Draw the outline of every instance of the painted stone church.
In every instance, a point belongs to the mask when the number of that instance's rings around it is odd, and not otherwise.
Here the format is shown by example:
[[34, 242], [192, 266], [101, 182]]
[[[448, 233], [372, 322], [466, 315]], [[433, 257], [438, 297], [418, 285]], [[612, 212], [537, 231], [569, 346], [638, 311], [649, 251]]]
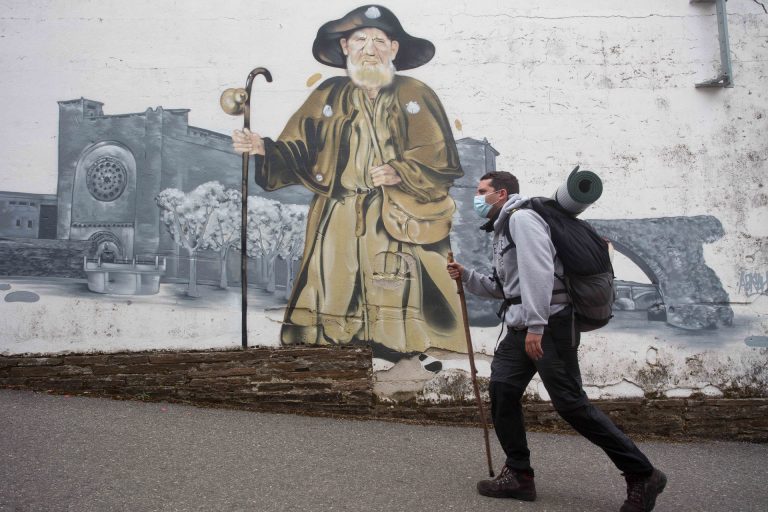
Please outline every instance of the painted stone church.
[[[188, 109], [149, 108], [143, 113], [104, 115], [102, 103], [82, 98], [60, 102], [56, 238], [61, 239], [90, 241], [92, 258], [106, 251], [120, 259], [167, 257], [166, 278], [184, 278], [187, 263], [161, 222], [155, 198], [162, 189], [173, 188], [186, 192], [203, 183], [216, 180], [227, 188], [241, 188], [241, 158], [232, 151], [230, 136], [188, 125]], [[475, 181], [484, 173], [495, 169], [496, 152], [488, 142], [468, 138], [457, 141], [466, 176], [456, 183], [452, 192], [458, 203], [471, 203]], [[312, 195], [300, 186], [265, 194], [255, 183], [249, 182], [249, 195], [262, 195], [279, 201], [307, 204]], [[206, 266], [204, 253], [197, 265], [201, 281], [216, 279], [219, 271], [216, 265]], [[238, 254], [232, 252], [228, 266], [230, 276], [238, 281]], [[457, 228], [463, 224], [458, 218]]]

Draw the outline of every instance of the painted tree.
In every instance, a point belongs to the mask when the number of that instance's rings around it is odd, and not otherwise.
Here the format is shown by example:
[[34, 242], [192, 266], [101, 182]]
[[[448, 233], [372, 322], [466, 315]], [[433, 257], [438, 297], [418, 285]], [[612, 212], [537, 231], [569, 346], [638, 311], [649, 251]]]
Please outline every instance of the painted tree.
[[293, 286], [294, 274], [293, 269], [295, 260], [299, 258], [303, 251], [305, 240], [306, 225], [308, 210], [307, 206], [292, 204], [287, 204], [282, 207], [284, 221], [288, 228], [282, 248], [278, 255], [287, 262], [286, 285], [286, 298], [289, 298]]
[[274, 271], [274, 264], [284, 240], [285, 228], [282, 222], [282, 205], [277, 201], [257, 196], [248, 196], [248, 217], [247, 228], [248, 238], [246, 246], [246, 255], [251, 258], [258, 258], [259, 273], [264, 279], [268, 291], [273, 292], [275, 288]]
[[227, 258], [231, 248], [240, 249], [241, 227], [241, 191], [234, 189], [226, 189], [223, 197], [214, 213], [201, 248], [210, 249], [218, 253], [220, 269], [220, 287], [225, 289], [228, 285], [227, 264]]
[[[248, 200], [248, 240], [246, 246], [246, 254], [250, 257], [260, 257], [261, 271], [267, 283], [267, 290], [273, 292], [275, 288], [275, 282], [274, 269], [276, 260], [279, 256], [287, 260], [291, 268], [290, 262], [303, 250], [303, 239], [306, 220], [307, 207], [297, 205], [283, 204], [277, 201], [257, 196], [250, 196]], [[288, 280], [292, 280], [290, 267]]]
[[156, 196], [156, 202], [161, 211], [161, 219], [176, 244], [187, 251], [189, 259], [189, 283], [187, 294], [193, 297], [200, 297], [197, 285], [197, 251], [204, 247], [211, 219], [226, 197], [224, 188], [219, 182], [211, 181], [200, 185], [192, 191], [186, 194], [177, 189], [170, 188], [162, 191]]

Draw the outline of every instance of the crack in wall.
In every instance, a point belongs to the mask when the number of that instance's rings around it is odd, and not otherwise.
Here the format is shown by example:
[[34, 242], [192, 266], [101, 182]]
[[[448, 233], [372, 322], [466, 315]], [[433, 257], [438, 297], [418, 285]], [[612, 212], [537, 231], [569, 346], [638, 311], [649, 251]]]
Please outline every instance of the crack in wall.
[[[518, 15], [500, 13], [491, 15], [483, 14], [472, 14], [464, 11], [463, 15], [472, 18], [479, 18], [492, 17], [496, 18], [501, 17], [512, 19], [547, 20], [591, 19], [616, 19], [637, 20], [654, 18], [673, 19], [704, 18], [716, 16], [716, 14], [703, 14], [675, 15], [651, 14], [638, 16], [618, 15], [582, 15], [560, 16], [540, 16]], [[729, 16], [744, 16], [743, 14], [737, 13], [729, 14]]]
[[[610, 20], [614, 19], [635, 20], [641, 20], [654, 18], [667, 19], [713, 18], [717, 16], [716, 13], [708, 14], [665, 15], [661, 14], [651, 14], [638, 16], [616, 15], [582, 15], [560, 16], [538, 16], [516, 15], [502, 13], [486, 14], [474, 14], [464, 11], [461, 15], [470, 18], [498, 18], [502, 17], [512, 20], [520, 19], [529, 20], [543, 20], [547, 21], [552, 20], [591, 19], [603, 19]], [[747, 17], [752, 14], [747, 13], [732, 13], [728, 12], [728, 17]], [[752, 0], [758, 3], [757, 0]]]

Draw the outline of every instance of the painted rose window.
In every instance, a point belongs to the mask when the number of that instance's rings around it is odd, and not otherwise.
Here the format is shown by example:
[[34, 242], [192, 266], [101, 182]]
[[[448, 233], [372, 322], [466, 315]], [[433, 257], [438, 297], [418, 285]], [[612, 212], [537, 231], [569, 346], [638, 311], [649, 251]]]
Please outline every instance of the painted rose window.
[[124, 191], [127, 181], [127, 171], [123, 163], [114, 157], [104, 156], [95, 161], [88, 169], [86, 179], [88, 189], [92, 196], [101, 201], [113, 201], [119, 197]]

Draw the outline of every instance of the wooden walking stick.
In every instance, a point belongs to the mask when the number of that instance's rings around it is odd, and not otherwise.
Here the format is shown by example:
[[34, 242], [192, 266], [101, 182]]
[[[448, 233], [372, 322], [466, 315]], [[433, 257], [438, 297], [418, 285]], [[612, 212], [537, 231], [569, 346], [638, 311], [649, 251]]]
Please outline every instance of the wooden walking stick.
[[[247, 211], [248, 189], [248, 171], [250, 155], [243, 152], [242, 157], [241, 204], [241, 327], [241, 340], [243, 349], [248, 348], [247, 322], [247, 289], [248, 285], [247, 274]], [[250, 100], [252, 84], [255, 77], [262, 74], [268, 82], [272, 82], [271, 73], [265, 68], [259, 67], [252, 70], [246, 79], [246, 87], [242, 89], [229, 88], [222, 93], [220, 100], [220, 105], [225, 112], [231, 115], [244, 115], [244, 129], [250, 129]]]
[[[474, 353], [469, 326], [468, 316], [465, 297], [461, 277], [459, 276], [455, 279], [462, 311], [462, 317], [467, 345], [470, 367], [470, 371], [475, 397], [477, 401], [481, 423], [483, 428], [485, 446], [489, 475], [491, 477], [495, 477], [493, 468], [490, 449], [489, 434], [483, 402], [480, 393], [477, 377], [477, 372], [474, 360]], [[453, 253], [448, 251], [448, 263], [454, 263]]]

